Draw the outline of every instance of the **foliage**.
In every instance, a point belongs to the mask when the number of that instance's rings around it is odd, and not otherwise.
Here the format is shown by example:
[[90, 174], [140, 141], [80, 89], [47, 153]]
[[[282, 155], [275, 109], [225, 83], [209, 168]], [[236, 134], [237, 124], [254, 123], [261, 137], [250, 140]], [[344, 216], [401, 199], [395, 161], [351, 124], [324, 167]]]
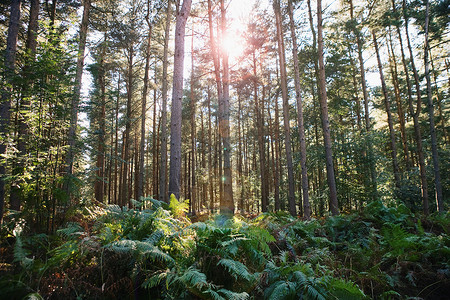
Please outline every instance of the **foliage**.
[[426, 299], [439, 299], [450, 285], [450, 240], [447, 234], [448, 218], [442, 214], [420, 219], [403, 206], [387, 207], [382, 202], [373, 202], [360, 214], [339, 216], [321, 220], [302, 221], [284, 213], [266, 213], [250, 220], [239, 217], [225, 219], [218, 214], [203, 222], [192, 223], [185, 217], [180, 218], [174, 206], [152, 199], [147, 198], [140, 202], [136, 201], [133, 209], [112, 205], [104, 208], [94, 207], [85, 210], [82, 216], [59, 229], [56, 235], [30, 235], [24, 220], [17, 221], [15, 226], [2, 226], [9, 233], [0, 248], [8, 259], [1, 262], [15, 267], [1, 269], [0, 297], [85, 298], [109, 299], [114, 298], [128, 298], [133, 295], [161, 299], [404, 299], [410, 297], [420, 297]]

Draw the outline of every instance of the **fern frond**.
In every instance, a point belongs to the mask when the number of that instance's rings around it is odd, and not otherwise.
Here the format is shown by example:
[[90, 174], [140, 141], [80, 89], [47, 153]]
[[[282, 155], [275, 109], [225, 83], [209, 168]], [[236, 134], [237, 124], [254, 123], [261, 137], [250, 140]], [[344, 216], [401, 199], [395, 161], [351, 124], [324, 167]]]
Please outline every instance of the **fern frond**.
[[218, 263], [218, 265], [220, 265], [224, 266], [235, 279], [243, 279], [249, 282], [252, 278], [252, 276], [248, 271], [247, 267], [243, 264], [241, 262], [230, 259], [228, 259], [222, 258]]
[[328, 289], [330, 290], [332, 295], [336, 297], [338, 299], [359, 300], [367, 298], [365, 294], [353, 283], [342, 280], [336, 279], [332, 279], [329, 283]]
[[149, 289], [157, 286], [165, 279], [166, 279], [169, 272], [169, 270], [167, 269], [165, 270], [160, 270], [154, 273], [149, 277], [142, 283], [142, 287]]
[[292, 282], [288, 281], [278, 281], [274, 283], [274, 287], [272, 292], [268, 295], [267, 299], [272, 300], [285, 299], [294, 298], [296, 294], [296, 284]]
[[223, 298], [231, 300], [245, 300], [249, 298], [249, 294], [245, 292], [239, 293], [235, 292], [225, 289], [219, 289], [217, 292], [222, 295], [223, 295]]
[[160, 261], [168, 263], [175, 263], [175, 260], [168, 254], [162, 251], [151, 243], [143, 242], [136, 242], [136, 251], [139, 256], [144, 256], [154, 261]]
[[72, 222], [69, 222], [66, 227], [58, 230], [57, 231], [58, 234], [65, 238], [70, 239], [76, 238], [81, 235], [84, 234], [84, 230], [82, 226], [80, 224]]
[[197, 269], [193, 267], [189, 267], [186, 271], [180, 278], [180, 279], [186, 286], [190, 288], [194, 288], [198, 290], [202, 290], [203, 288], [208, 287], [208, 284], [206, 275]]

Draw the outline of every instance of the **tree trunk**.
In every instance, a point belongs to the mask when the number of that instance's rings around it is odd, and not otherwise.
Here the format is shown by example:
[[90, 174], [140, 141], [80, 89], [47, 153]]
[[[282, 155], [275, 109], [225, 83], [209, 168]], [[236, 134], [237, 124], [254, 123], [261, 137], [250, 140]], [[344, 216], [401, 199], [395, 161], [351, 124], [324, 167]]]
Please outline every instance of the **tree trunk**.
[[297, 46], [294, 21], [293, 12], [292, 0], [288, 0], [288, 6], [290, 20], [290, 24], [292, 44], [292, 50], [294, 65], [294, 73], [296, 96], [298, 127], [299, 137], [300, 143], [301, 177], [303, 200], [303, 214], [306, 219], [310, 219], [311, 213], [310, 209], [309, 196], [309, 190], [307, 169], [306, 152], [306, 144], [304, 123], [303, 116], [303, 106], [301, 94], [300, 79]]
[[[436, 198], [436, 202], [437, 208], [440, 213], [444, 213], [442, 186], [441, 182], [440, 173], [437, 140], [434, 119], [434, 108], [433, 104], [431, 82], [429, 64], [428, 56], [430, 48], [429, 43], [429, 38], [428, 34], [429, 26], [429, 18], [430, 2], [428, 0], [426, 1], [425, 24], [425, 37], [424, 58], [425, 74], [427, 86], [428, 109], [430, 128], [433, 163], [435, 179]], [[429, 213], [428, 203], [424, 203], [424, 213], [427, 214]]]
[[390, 107], [390, 102], [385, 82], [383, 73], [383, 69], [379, 53], [379, 50], [375, 32], [376, 31], [372, 31], [372, 35], [375, 49], [377, 58], [379, 72], [381, 81], [385, 107], [387, 115], [390, 135], [391, 152], [395, 184], [397, 188], [400, 188], [400, 174], [397, 159], [397, 149], [396, 145], [395, 132], [393, 126], [393, 122]]
[[129, 160], [130, 160], [130, 151], [131, 137], [130, 137], [132, 121], [132, 107], [133, 85], [134, 78], [133, 74], [134, 56], [134, 44], [130, 44], [128, 48], [127, 67], [126, 87], [127, 93], [127, 99], [125, 120], [124, 143], [123, 161], [124, 167], [123, 166], [122, 191], [122, 195], [121, 202], [122, 206], [129, 204], [131, 187], [128, 183], [128, 171], [131, 164]]
[[278, 49], [280, 72], [280, 78], [283, 102], [283, 114], [284, 124], [285, 140], [286, 154], [288, 173], [289, 190], [288, 195], [288, 199], [289, 211], [292, 216], [296, 216], [295, 190], [294, 181], [294, 175], [292, 159], [292, 150], [290, 133], [289, 114], [289, 108], [287, 88], [286, 64], [285, 59], [285, 52], [283, 39], [282, 24], [280, 8], [280, 4], [279, 0], [276, 0], [273, 2], [276, 20]]
[[324, 52], [323, 46], [322, 25], [322, 11], [321, 0], [317, 0], [317, 23], [318, 50], [319, 78], [319, 90], [323, 132], [325, 152], [326, 158], [327, 180], [329, 188], [329, 197], [330, 209], [333, 215], [338, 215], [339, 213], [337, 195], [332, 152], [332, 144], [330, 132], [330, 127], [328, 113], [327, 97], [325, 72], [323, 52]]
[[77, 136], [78, 111], [81, 92], [82, 78], [85, 54], [86, 41], [89, 22], [89, 17], [91, 4], [91, 0], [83, 0], [83, 14], [80, 29], [80, 39], [78, 47], [77, 60], [75, 83], [74, 92], [71, 104], [71, 115], [68, 136], [68, 150], [66, 156], [66, 186], [65, 188], [70, 200], [71, 196], [72, 185], [70, 181], [73, 174], [73, 168], [75, 153], [75, 147]]
[[[421, 194], [422, 198], [423, 206], [428, 206], [429, 201], [428, 192], [428, 185], [426, 173], [426, 168], [424, 154], [423, 150], [421, 128], [420, 129], [419, 117], [421, 105], [421, 98], [420, 87], [417, 91], [417, 110], [415, 110], [413, 106], [412, 91], [412, 87], [410, 78], [409, 73], [409, 69], [407, 65], [406, 59], [400, 27], [397, 22], [396, 29], [399, 40], [402, 59], [402, 63], [405, 74], [406, 84], [407, 82], [408, 102], [408, 108], [413, 120], [414, 132], [414, 136], [417, 148], [417, 152], [420, 175], [421, 183]], [[415, 69], [414, 60], [411, 55], [411, 62], [415, 78], [417, 74], [417, 70]], [[404, 17], [405, 23], [405, 32], [408, 33], [408, 19], [405, 13]], [[395, 14], [396, 11], [395, 2], [392, 0], [393, 10]], [[407, 45], [410, 45], [409, 41]]]
[[195, 215], [198, 209], [196, 201], [196, 168], [196, 135], [195, 112], [196, 108], [194, 88], [194, 32], [194, 28], [192, 29], [191, 50], [191, 63], [190, 94], [191, 100], [190, 104], [191, 112], [191, 145], [192, 157], [191, 190], [192, 190], [190, 198], [189, 198], [193, 208], [192, 213]]
[[[17, 43], [20, 24], [21, 0], [11, 0], [11, 6], [10, 21], [9, 23], [6, 48], [5, 53], [5, 65], [4, 67], [5, 79], [7, 78], [10, 84], [12, 84], [11, 80], [14, 74], [16, 59]], [[1, 91], [0, 114], [0, 133], [6, 140], [8, 133], [8, 129], [10, 121], [11, 95], [11, 88], [4, 86]], [[5, 187], [6, 165], [6, 159], [2, 156], [6, 154], [7, 142], [0, 142], [0, 153], [1, 157], [0, 164], [0, 225], [3, 220], [3, 209], [5, 201]], [[11, 207], [13, 209], [20, 209], [20, 202], [18, 208], [16, 204]]]
[[[369, 109], [369, 98], [367, 89], [367, 85], [365, 77], [365, 72], [363, 54], [363, 42], [360, 31], [355, 27], [353, 31], [356, 37], [358, 55], [359, 67], [361, 79], [361, 84], [363, 92], [363, 97], [365, 117], [365, 128], [367, 133], [369, 133], [371, 129]], [[373, 148], [372, 141], [368, 140], [367, 144], [368, 152], [368, 157], [370, 170], [372, 191], [372, 198], [374, 201], [377, 197], [376, 167], [373, 156]], [[354, 21], [354, 13], [353, 0], [350, 0], [350, 12], [351, 20]]]
[[97, 145], [97, 160], [96, 165], [97, 171], [95, 185], [95, 197], [98, 202], [103, 203], [104, 195], [104, 188], [105, 176], [104, 172], [105, 150], [105, 136], [106, 132], [105, 115], [106, 96], [105, 77], [105, 66], [104, 62], [106, 43], [106, 32], [105, 34], [104, 43], [100, 58], [98, 74], [98, 78], [100, 89], [100, 101], [98, 121], [99, 123], [99, 129]]
[[397, 113], [399, 121], [401, 137], [403, 149], [404, 158], [406, 166], [406, 169], [409, 173], [411, 166], [409, 155], [405, 125], [406, 121], [405, 120], [405, 115], [403, 111], [403, 105], [401, 97], [398, 79], [397, 63], [393, 45], [392, 42], [391, 32], [389, 29], [389, 43], [387, 46], [389, 55], [391, 58], [389, 63], [391, 76], [392, 80], [392, 83], [394, 87], [394, 91], [397, 108]]
[[[222, 97], [219, 97], [219, 134], [222, 145], [223, 157], [223, 174], [222, 178], [223, 184], [223, 193], [220, 198], [220, 213], [228, 217], [234, 214], [234, 206], [232, 184], [231, 155], [230, 134], [230, 127], [229, 120], [230, 116], [229, 77], [228, 54], [226, 51], [222, 50], [220, 54], [222, 61], [222, 70], [223, 74], [221, 83], [222, 87]], [[220, 6], [221, 12], [220, 29], [222, 39], [226, 37], [227, 24], [224, 0], [220, 0]]]
[[167, 80], [168, 70], [168, 53], [170, 29], [171, 9], [172, 1], [168, 0], [167, 7], [167, 14], [165, 28], [164, 46], [163, 63], [162, 86], [162, 106], [161, 110], [162, 112], [160, 124], [161, 129], [160, 148], [161, 159], [160, 160], [159, 188], [159, 200], [167, 202], [170, 201], [166, 192], [167, 178], [167, 95], [168, 85]]
[[174, 70], [173, 77], [172, 101], [171, 120], [171, 136], [170, 161], [169, 195], [173, 193], [178, 200], [180, 196], [181, 159], [181, 136], [182, 114], [183, 81], [184, 61], [184, 52], [185, 26], [190, 13], [191, 5], [192, 0], [184, 0], [181, 9], [178, 11], [176, 19], [175, 38]]
[[146, 134], [145, 125], [146, 121], [147, 101], [148, 92], [149, 70], [150, 66], [151, 44], [152, 25], [149, 19], [150, 9], [150, 0], [147, 0], [147, 11], [146, 20], [148, 28], [146, 50], [145, 54], [146, 58], [144, 74], [144, 83], [142, 95], [141, 112], [141, 132], [139, 150], [139, 174], [136, 174], [137, 178], [137, 195], [136, 200], [140, 200], [144, 195], [144, 187], [145, 169], [144, 165], [145, 155], [145, 138]]
[[[26, 50], [27, 55], [22, 75], [23, 76], [22, 93], [20, 101], [20, 111], [29, 111], [30, 107], [30, 86], [32, 83], [29, 77], [30, 75], [30, 64], [34, 62], [36, 53], [37, 43], [38, 19], [40, 7], [40, 4], [39, 0], [32, 0], [31, 3], [27, 33]], [[29, 134], [28, 124], [26, 118], [26, 113], [21, 112], [22, 117], [18, 121], [17, 149], [20, 156], [16, 162], [16, 166], [13, 170], [13, 172], [20, 176], [24, 174], [25, 168], [27, 167], [25, 162], [23, 159], [27, 154], [27, 141]], [[23, 197], [22, 190], [23, 182], [11, 184], [10, 199], [10, 204], [18, 210], [20, 209], [21, 203]]]

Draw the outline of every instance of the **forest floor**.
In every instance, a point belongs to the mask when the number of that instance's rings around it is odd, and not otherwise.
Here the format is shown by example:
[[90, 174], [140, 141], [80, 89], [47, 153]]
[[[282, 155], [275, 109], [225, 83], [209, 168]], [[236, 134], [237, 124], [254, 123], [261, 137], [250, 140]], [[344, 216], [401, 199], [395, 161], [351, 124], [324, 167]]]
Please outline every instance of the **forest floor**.
[[170, 205], [148, 198], [131, 209], [115, 206], [83, 208], [71, 216], [69, 222], [52, 234], [32, 232], [32, 225], [12, 214], [2, 226], [0, 240], [0, 299], [449, 299], [450, 287], [450, 219], [448, 213], [425, 216], [413, 213], [405, 206], [387, 207], [380, 202], [372, 202], [361, 212], [307, 221], [292, 217], [285, 213], [265, 213], [250, 219], [239, 216], [228, 219], [219, 215], [213, 215], [202, 221], [193, 222], [185, 216], [188, 206], [173, 199]]

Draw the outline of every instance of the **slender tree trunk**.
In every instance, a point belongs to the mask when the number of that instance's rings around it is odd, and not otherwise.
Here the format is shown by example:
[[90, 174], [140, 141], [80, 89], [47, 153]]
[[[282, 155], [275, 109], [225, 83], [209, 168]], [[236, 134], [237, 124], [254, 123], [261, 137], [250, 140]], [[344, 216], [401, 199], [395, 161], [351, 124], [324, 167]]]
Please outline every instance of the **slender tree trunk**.
[[192, 166], [191, 181], [192, 191], [190, 199], [193, 209], [192, 213], [195, 215], [197, 211], [196, 194], [196, 161], [196, 133], [195, 114], [196, 108], [194, 88], [194, 32], [194, 28], [192, 28], [191, 51], [191, 63], [190, 94], [191, 100], [190, 104], [191, 112], [191, 140], [192, 162]]
[[266, 180], [265, 165], [265, 148], [264, 129], [263, 112], [260, 111], [264, 109], [264, 96], [259, 99], [258, 94], [258, 81], [257, 76], [256, 57], [254, 48], [252, 53], [253, 61], [253, 74], [254, 78], [253, 83], [253, 93], [255, 105], [255, 116], [256, 114], [255, 124], [258, 134], [259, 159], [260, 173], [261, 197], [261, 206], [262, 212], [268, 212], [268, 196], [267, 187], [265, 184]]
[[[399, 40], [402, 59], [402, 63], [405, 74], [408, 96], [408, 108], [411, 115], [413, 119], [414, 133], [415, 143], [417, 148], [417, 152], [420, 175], [421, 183], [421, 193], [423, 205], [424, 207], [428, 206], [429, 201], [428, 194], [428, 185], [426, 173], [426, 168], [424, 154], [423, 150], [421, 128], [420, 129], [419, 117], [421, 105], [421, 99], [420, 86], [417, 92], [417, 110], [414, 109], [413, 104], [412, 93], [413, 95], [411, 80], [409, 74], [409, 69], [407, 65], [406, 58], [404, 50], [403, 41], [401, 33], [400, 26], [396, 24], [396, 29]], [[411, 57], [411, 63], [413, 68], [414, 76], [415, 78], [417, 72], [415, 68], [414, 61], [413, 57]], [[405, 32], [408, 33], [408, 19], [405, 14], [405, 26]], [[394, 14], [396, 11], [395, 0], [393, 0], [392, 3]]]
[[97, 160], [96, 165], [97, 171], [95, 185], [95, 197], [98, 202], [102, 203], [104, 198], [104, 189], [105, 175], [104, 171], [105, 153], [105, 148], [104, 150], [105, 142], [106, 127], [105, 120], [106, 91], [105, 82], [105, 62], [104, 64], [106, 45], [106, 33], [105, 33], [103, 49], [102, 49], [99, 66], [98, 74], [98, 78], [100, 89], [100, 94], [99, 117], [98, 121], [99, 123], [99, 130], [97, 150]]
[[90, 9], [91, 5], [91, 0], [83, 0], [83, 14], [80, 29], [80, 39], [78, 47], [77, 61], [74, 94], [72, 98], [71, 107], [71, 116], [68, 134], [68, 150], [66, 156], [66, 185], [65, 189], [70, 199], [71, 196], [72, 185], [70, 181], [73, 174], [73, 167], [75, 155], [75, 147], [77, 136], [76, 132], [78, 121], [78, 112], [81, 92], [82, 78], [85, 54], [86, 41], [89, 22]]
[[391, 57], [389, 67], [390, 65], [390, 71], [392, 79], [392, 83], [394, 87], [394, 91], [397, 108], [397, 113], [399, 120], [401, 137], [403, 149], [404, 159], [406, 164], [406, 168], [409, 173], [411, 166], [409, 155], [405, 125], [406, 121], [405, 120], [405, 115], [403, 111], [403, 106], [400, 89], [399, 87], [397, 65], [396, 58], [392, 41], [391, 33], [389, 30], [389, 44], [387, 45], [388, 51]]
[[160, 124], [161, 129], [160, 148], [160, 152], [161, 156], [160, 161], [159, 188], [159, 200], [167, 202], [170, 201], [166, 192], [167, 178], [167, 96], [168, 84], [167, 80], [168, 70], [168, 46], [170, 31], [171, 7], [172, 3], [171, 0], [168, 0], [167, 9], [167, 17], [165, 27], [164, 49], [163, 60], [162, 88], [162, 106], [161, 110], [162, 112]]
[[[30, 79], [30, 65], [35, 59], [37, 44], [38, 18], [40, 9], [40, 0], [32, 0], [30, 4], [29, 22], [27, 31], [26, 50], [27, 55], [25, 65], [22, 72], [23, 80], [20, 103], [19, 105], [22, 117], [18, 121], [17, 149], [20, 157], [16, 161], [13, 171], [16, 175], [23, 175], [26, 167], [26, 163], [23, 158], [27, 155], [27, 140], [29, 135], [29, 131], [26, 114], [22, 111], [29, 111], [30, 107], [30, 86], [32, 82]], [[13, 208], [19, 211], [23, 195], [23, 189], [22, 188], [23, 184], [20, 182], [11, 184], [10, 197], [10, 203]]]
[[[365, 77], [365, 72], [363, 54], [363, 40], [361, 37], [361, 33], [359, 29], [355, 27], [353, 31], [356, 37], [358, 56], [359, 65], [361, 80], [361, 84], [363, 92], [363, 97], [365, 117], [365, 128], [367, 133], [369, 133], [371, 129], [370, 115], [369, 108], [369, 98], [367, 89], [367, 85]], [[372, 141], [368, 140], [367, 144], [368, 152], [368, 156], [371, 178], [372, 194], [372, 198], [374, 201], [377, 197], [377, 192], [376, 169], [375, 164], [373, 156], [373, 148]], [[353, 0], [350, 0], [350, 12], [351, 20], [354, 21], [354, 13]]]
[[[21, 4], [21, 0], [12, 0], [11, 3], [10, 22], [9, 23], [5, 56], [4, 76], [5, 82], [12, 84], [11, 80], [14, 74], [16, 60], [17, 44], [20, 22]], [[10, 121], [11, 96], [12, 92], [11, 88], [5, 85], [2, 89], [1, 93], [0, 112], [0, 134], [6, 139], [7, 139]], [[0, 153], [1, 157], [0, 164], [0, 225], [3, 220], [3, 210], [5, 202], [5, 187], [6, 165], [6, 159], [2, 156], [6, 154], [7, 144], [8, 143], [5, 141], [0, 142]], [[18, 208], [16, 204], [11, 207], [13, 209], [20, 209], [20, 202]]]
[[[221, 55], [222, 59], [223, 74], [222, 81], [222, 89], [223, 87], [222, 99], [218, 98], [223, 104], [218, 106], [223, 108], [219, 113], [219, 132], [220, 130], [223, 149], [223, 194], [221, 198], [220, 209], [220, 213], [224, 215], [229, 216], [234, 214], [234, 206], [233, 195], [232, 180], [231, 157], [230, 128], [229, 120], [230, 118], [230, 106], [229, 87], [230, 81], [229, 77], [228, 54], [226, 51], [222, 51]], [[220, 0], [221, 18], [221, 34], [222, 40], [227, 34], [227, 25], [226, 12], [224, 2], [224, 0]]]
[[146, 59], [144, 73], [144, 83], [142, 95], [141, 114], [141, 132], [139, 150], [139, 174], [137, 174], [137, 195], [136, 200], [140, 200], [144, 195], [144, 185], [145, 169], [144, 165], [145, 155], [145, 140], [146, 132], [145, 128], [146, 122], [147, 100], [150, 63], [151, 53], [151, 43], [152, 25], [149, 18], [150, 10], [150, 0], [147, 0], [147, 10], [146, 21], [148, 28], [146, 50]]
[[180, 196], [181, 159], [181, 136], [182, 114], [183, 81], [184, 61], [184, 52], [185, 26], [190, 13], [191, 5], [192, 0], [184, 0], [181, 9], [177, 12], [175, 35], [175, 44], [174, 67], [173, 81], [172, 98], [171, 127], [170, 167], [169, 190], [169, 194], [174, 194], [178, 200]]
[[301, 94], [300, 79], [297, 46], [294, 21], [293, 12], [292, 0], [288, 1], [289, 8], [290, 26], [291, 31], [293, 62], [294, 60], [294, 73], [296, 96], [297, 109], [298, 127], [300, 144], [301, 166], [301, 178], [303, 197], [303, 214], [306, 219], [310, 219], [311, 215], [310, 205], [309, 200], [309, 190], [307, 169], [306, 152], [306, 143], [304, 123], [303, 116], [303, 106]]
[[288, 195], [288, 199], [289, 211], [292, 216], [296, 216], [295, 192], [294, 179], [294, 175], [292, 159], [292, 150], [290, 133], [289, 114], [289, 107], [287, 89], [287, 85], [285, 56], [285, 52], [283, 39], [282, 24], [280, 8], [280, 4], [279, 0], [275, 0], [273, 2], [276, 20], [277, 34], [278, 52], [279, 58], [280, 72], [281, 86], [283, 102], [283, 114], [284, 124], [285, 140], [286, 154], [288, 173], [289, 190]]
[[134, 54], [134, 46], [132, 43], [128, 48], [128, 62], [126, 83], [127, 93], [127, 100], [125, 120], [124, 143], [123, 161], [124, 167], [123, 167], [122, 190], [122, 196], [121, 200], [122, 206], [129, 204], [129, 195], [132, 187], [128, 183], [128, 171], [131, 165], [130, 160], [130, 147], [131, 141], [130, 132], [131, 134], [132, 108], [133, 84], [134, 78], [133, 74]]
[[212, 134], [212, 124], [211, 117], [212, 119], [211, 108], [211, 93], [209, 85], [208, 87], [207, 95], [208, 115], [208, 172], [209, 176], [208, 180], [209, 184], [209, 203], [208, 208], [211, 209], [213, 208], [214, 200], [214, 192], [213, 185], [214, 177], [213, 161], [212, 157], [213, 149], [214, 149], [212, 143], [213, 143]]
[[325, 152], [326, 158], [327, 180], [329, 188], [329, 197], [330, 209], [333, 215], [338, 215], [339, 213], [336, 186], [332, 153], [332, 143], [331, 139], [327, 100], [326, 84], [324, 60], [323, 55], [324, 51], [323, 47], [322, 24], [322, 9], [321, 0], [317, 0], [317, 16], [318, 28], [317, 33], [318, 41], [318, 53], [319, 75], [319, 90], [321, 109], [322, 122], [324, 141]]
[[[433, 163], [435, 179], [436, 198], [436, 202], [437, 208], [440, 213], [444, 212], [443, 200], [442, 187], [440, 173], [437, 140], [434, 119], [434, 108], [433, 104], [431, 82], [429, 64], [428, 56], [430, 48], [429, 43], [429, 22], [430, 14], [429, 12], [430, 8], [430, 4], [429, 0], [426, 1], [425, 24], [425, 37], [424, 58], [425, 74], [427, 86], [428, 109], [430, 128]], [[424, 203], [424, 213], [427, 214], [429, 213], [428, 203]]]
[[118, 125], [119, 121], [119, 113], [120, 91], [120, 72], [118, 72], [117, 87], [117, 97], [115, 111], [115, 132], [114, 161], [115, 159], [114, 167], [115, 171], [114, 182], [114, 204], [119, 204], [118, 189], [118, 178], [120, 177], [119, 173], [118, 164], [118, 137], [119, 129]]
[[387, 115], [390, 135], [391, 152], [395, 184], [397, 188], [400, 188], [400, 174], [397, 159], [397, 149], [396, 145], [395, 132], [393, 126], [393, 122], [390, 107], [390, 102], [384, 78], [381, 60], [380, 58], [378, 45], [376, 37], [375, 31], [372, 31], [372, 35], [375, 49], [376, 53], [382, 89], [384, 100], [385, 107]]

